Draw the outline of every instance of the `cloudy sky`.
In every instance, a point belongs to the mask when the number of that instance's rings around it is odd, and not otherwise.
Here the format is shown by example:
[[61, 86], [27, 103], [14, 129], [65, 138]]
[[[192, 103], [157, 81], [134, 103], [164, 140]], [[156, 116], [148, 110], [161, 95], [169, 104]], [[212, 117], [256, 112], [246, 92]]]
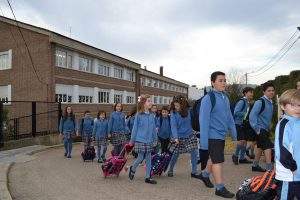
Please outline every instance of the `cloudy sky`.
[[[49, 29], [68, 36], [71, 27], [71, 37], [139, 63], [150, 70], [158, 72], [160, 65], [164, 66], [165, 75], [190, 84], [195, 84], [201, 87], [208, 84], [210, 73], [216, 70], [222, 70], [226, 72], [238, 71], [239, 74], [255, 71], [265, 64], [284, 44], [296, 30], [296, 26], [300, 26], [300, 0], [292, 0], [277, 1], [271, 0], [141, 0], [63, 0], [10, 0], [14, 9], [18, 20]], [[287, 74], [292, 70], [300, 69], [300, 41], [298, 41], [283, 59], [268, 71], [259, 75], [263, 70], [253, 74], [249, 79], [250, 83], [259, 84], [266, 80], [273, 79], [276, 75]], [[0, 0], [0, 6], [5, 16], [12, 17], [5, 0]], [[300, 35], [298, 32], [294, 39]]]

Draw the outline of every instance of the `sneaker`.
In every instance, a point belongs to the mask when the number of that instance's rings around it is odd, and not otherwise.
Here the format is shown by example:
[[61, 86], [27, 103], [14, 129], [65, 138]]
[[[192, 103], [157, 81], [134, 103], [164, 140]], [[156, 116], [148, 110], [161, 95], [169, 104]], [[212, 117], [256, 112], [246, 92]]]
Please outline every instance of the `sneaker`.
[[201, 175], [200, 173], [200, 179], [202, 180], [206, 187], [210, 188], [214, 188], [214, 186], [210, 180], [209, 177], [203, 177], [202, 173]]
[[215, 195], [225, 198], [232, 198], [236, 195], [235, 194], [230, 192], [224, 187], [222, 189], [218, 190], [216, 188]]
[[172, 171], [168, 171], [168, 175], [167, 173], [168, 177], [173, 177], [174, 175]]
[[129, 169], [129, 179], [132, 180], [133, 180], [135, 172], [133, 172], [132, 167], [132, 165]]
[[201, 174], [199, 174], [191, 173], [191, 177], [193, 178], [200, 179], [202, 178]]
[[266, 169], [264, 169], [258, 165], [259, 166], [252, 166], [252, 171], [255, 172], [266, 172]]
[[98, 159], [98, 163], [103, 163], [103, 160], [102, 159]]
[[237, 156], [233, 154], [232, 156], [232, 160], [235, 165], [238, 165], [239, 164], [238, 160], [239, 162], [238, 156]]
[[241, 164], [251, 164], [253, 162], [251, 161], [250, 161], [245, 158], [244, 159], [240, 159], [239, 162]]
[[157, 182], [151, 178], [146, 178], [145, 181], [145, 183], [152, 184], [157, 184]]
[[68, 155], [67, 158], [71, 158], [71, 155]]

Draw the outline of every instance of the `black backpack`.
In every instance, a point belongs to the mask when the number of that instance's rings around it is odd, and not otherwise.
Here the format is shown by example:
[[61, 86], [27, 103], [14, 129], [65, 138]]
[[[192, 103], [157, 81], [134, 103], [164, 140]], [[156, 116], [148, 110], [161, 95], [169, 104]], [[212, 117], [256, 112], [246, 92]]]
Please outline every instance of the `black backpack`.
[[[199, 115], [201, 104], [202, 99], [206, 96], [204, 96], [202, 97], [195, 102], [192, 108], [192, 126], [193, 130], [198, 132], [200, 131], [199, 116]], [[211, 106], [212, 104], [211, 111], [212, 111], [215, 106], [216, 102], [216, 98], [213, 92], [211, 91], [206, 94], [210, 96]]]
[[246, 100], [243, 98], [241, 98], [233, 104], [231, 104], [230, 108], [231, 106], [231, 112], [233, 117], [234, 115], [234, 110], [236, 106], [239, 101], [243, 101], [243, 105], [241, 109], [241, 112], [246, 106]]

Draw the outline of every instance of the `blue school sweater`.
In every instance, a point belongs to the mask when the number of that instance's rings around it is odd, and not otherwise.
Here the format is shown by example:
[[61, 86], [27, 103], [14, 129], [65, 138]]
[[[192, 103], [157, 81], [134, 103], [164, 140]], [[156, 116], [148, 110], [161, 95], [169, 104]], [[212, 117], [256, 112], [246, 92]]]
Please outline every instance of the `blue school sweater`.
[[130, 117], [129, 118], [127, 122], [127, 126], [129, 130], [130, 134], [132, 131], [135, 117], [135, 115], [134, 115]]
[[85, 117], [80, 120], [78, 129], [79, 133], [83, 136], [92, 136], [93, 129], [94, 123], [94, 119], [91, 117]]
[[108, 126], [108, 132], [111, 133], [119, 133], [124, 134], [129, 132], [129, 130], [126, 124], [125, 118], [125, 114], [122, 112], [115, 111], [111, 113]]
[[293, 181], [300, 181], [300, 123], [300, 118], [296, 118], [288, 115], [284, 115], [283, 119], [277, 124], [275, 134], [275, 155], [276, 175], [276, 179], [282, 181], [286, 181], [290, 182]]
[[215, 95], [216, 103], [213, 109], [212, 108], [210, 97], [208, 94], [204, 96], [201, 102], [201, 106], [199, 114], [200, 132], [200, 143], [201, 149], [208, 150], [208, 139], [218, 139], [225, 140], [225, 136], [230, 130], [233, 141], [237, 139], [237, 134], [235, 124], [230, 108], [230, 104], [229, 100], [227, 96], [224, 92], [220, 92], [213, 89], [213, 94]]
[[171, 128], [170, 121], [170, 117], [162, 117], [162, 115], [159, 121], [159, 129], [158, 136], [163, 139], [167, 139], [170, 138], [171, 134]]
[[242, 125], [244, 119], [248, 111], [249, 107], [249, 103], [246, 97], [244, 97], [238, 101], [234, 109], [234, 120], [236, 125]]
[[172, 138], [176, 139], [181, 138], [186, 138], [191, 137], [189, 136], [193, 134], [193, 131], [191, 123], [191, 113], [189, 109], [187, 117], [182, 117], [179, 112], [175, 111], [171, 111], [170, 122], [171, 126], [171, 130]]
[[64, 136], [69, 137], [70, 137], [71, 134], [75, 134], [76, 130], [76, 122], [75, 118], [69, 117], [65, 118], [64, 120], [63, 116], [60, 121], [59, 130], [59, 132], [63, 134]]
[[265, 129], [263, 130], [269, 131], [273, 114], [273, 104], [271, 99], [270, 101], [267, 97], [263, 96], [262, 99], [263, 99], [265, 103], [265, 107], [263, 112], [260, 115], [259, 113], [261, 109], [262, 105], [262, 101], [261, 100], [257, 100], [254, 104], [249, 116], [249, 121], [252, 128], [258, 133], [260, 132], [260, 129]]
[[108, 120], [104, 119], [98, 119], [96, 118], [94, 122], [93, 135], [96, 139], [96, 140], [100, 140], [100, 138], [106, 138], [108, 134]]
[[155, 121], [155, 117], [152, 113], [146, 112], [148, 113], [142, 112], [141, 113], [137, 113], [134, 120], [134, 123], [131, 135], [131, 143], [138, 142], [144, 143], [147, 144], [153, 144], [157, 142], [157, 131]]

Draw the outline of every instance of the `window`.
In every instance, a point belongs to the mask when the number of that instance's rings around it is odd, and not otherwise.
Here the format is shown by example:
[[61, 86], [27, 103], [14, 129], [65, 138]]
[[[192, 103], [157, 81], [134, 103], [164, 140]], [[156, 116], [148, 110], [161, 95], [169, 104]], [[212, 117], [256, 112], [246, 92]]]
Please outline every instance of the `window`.
[[133, 70], [127, 70], [127, 80], [132, 81], [134, 81], [134, 74]]
[[165, 97], [164, 100], [164, 104], [167, 104], [167, 97]]
[[122, 103], [122, 101], [123, 95], [121, 94], [114, 94], [114, 103]]
[[67, 58], [67, 64], [68, 68], [71, 68], [69, 69], [73, 68], [73, 56], [72, 55], [68, 55]]
[[56, 94], [56, 98], [55, 100], [56, 102], [67, 103], [65, 102], [71, 103], [72, 101], [72, 96], [65, 94]]
[[98, 102], [101, 103], [109, 103], [109, 92], [107, 92], [101, 91], [103, 92], [99, 92], [98, 95]]
[[155, 79], [153, 85], [156, 89], [158, 86], [158, 81], [156, 80]]
[[164, 89], [167, 90], [168, 86], [167, 88], [167, 83], [164, 83]]
[[141, 85], [144, 86], [145, 86], [146, 82], [146, 80], [143, 76], [143, 78], [141, 78]]
[[60, 50], [56, 50], [56, 66], [61, 67], [66, 67], [67, 65], [67, 53], [64, 51]]
[[134, 97], [132, 96], [127, 96], [126, 99], [126, 103], [129, 104], [133, 104], [134, 102]]
[[168, 90], [171, 90], [171, 84], [168, 84]]
[[171, 90], [174, 91], [175, 91], [175, 86], [172, 85], [172, 86]]
[[147, 86], [150, 87], [152, 86], [152, 79], [147, 79]]
[[158, 102], [158, 97], [156, 96], [154, 96], [153, 101], [154, 104], [157, 104]]
[[98, 68], [98, 74], [106, 76], [110, 76], [110, 67], [102, 65], [99, 65]]
[[159, 104], [163, 104], [163, 97], [159, 97]]
[[0, 101], [1, 101], [7, 104], [9, 104], [11, 103], [7, 101], [11, 101], [11, 85], [7, 85], [5, 86], [0, 86]]
[[162, 89], [163, 89], [163, 82], [161, 81], [159, 81], [159, 88]]
[[114, 70], [114, 77], [117, 78], [123, 79], [123, 69], [118, 67], [115, 67]]
[[79, 70], [88, 72], [92, 72], [92, 60], [91, 60], [87, 58], [79, 57]]
[[0, 53], [0, 70], [12, 69], [11, 68], [11, 61], [12, 59], [11, 60], [12, 55], [11, 57], [12, 52], [10, 49], [9, 51], [1, 52]]
[[79, 103], [92, 103], [93, 101], [93, 97], [91, 96], [89, 96], [79, 95]]

